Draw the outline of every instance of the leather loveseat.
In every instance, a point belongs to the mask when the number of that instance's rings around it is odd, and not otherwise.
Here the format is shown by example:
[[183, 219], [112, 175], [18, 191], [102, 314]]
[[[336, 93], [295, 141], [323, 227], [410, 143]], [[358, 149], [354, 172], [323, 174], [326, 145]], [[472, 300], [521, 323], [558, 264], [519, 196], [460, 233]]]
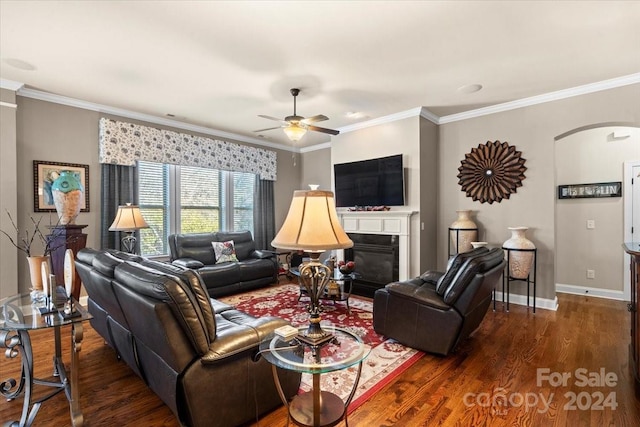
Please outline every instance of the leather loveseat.
[[394, 339], [403, 344], [427, 352], [446, 355], [454, 349], [460, 341], [464, 339], [477, 329], [484, 317], [492, 300], [493, 289], [502, 275], [505, 264], [503, 250], [499, 248], [489, 249], [482, 247], [468, 252], [455, 255], [449, 262], [446, 272], [428, 271], [421, 276], [407, 281], [391, 283], [376, 291], [374, 297], [374, 330], [378, 333]]
[[[88, 308], [93, 317], [91, 325], [130, 367], [161, 399], [174, 413], [182, 426], [235, 426], [255, 420], [257, 416], [282, 404], [274, 383], [271, 366], [262, 358], [255, 357], [260, 343], [278, 327], [288, 325], [287, 321], [274, 317], [256, 318], [209, 297], [199, 275], [188, 269], [114, 251], [108, 252], [82, 248], [77, 254], [76, 267], [88, 294]], [[278, 371], [286, 397], [297, 394], [301, 375], [288, 371]]]
[[[274, 251], [256, 250], [256, 246], [250, 231], [237, 231], [221, 232], [185, 234], [174, 234], [169, 236], [170, 259], [173, 264], [196, 270], [200, 274], [212, 298], [243, 292], [268, 285], [277, 282], [278, 264]], [[217, 263], [212, 242], [225, 242], [233, 240], [238, 261]]]

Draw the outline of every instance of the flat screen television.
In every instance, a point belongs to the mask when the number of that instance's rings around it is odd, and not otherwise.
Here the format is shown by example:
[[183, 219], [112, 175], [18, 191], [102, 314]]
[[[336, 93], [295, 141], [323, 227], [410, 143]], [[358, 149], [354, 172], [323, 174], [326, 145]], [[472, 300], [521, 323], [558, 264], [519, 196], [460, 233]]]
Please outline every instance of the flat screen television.
[[404, 174], [402, 154], [392, 156], [334, 165], [335, 198], [337, 207], [374, 206], [404, 206]]

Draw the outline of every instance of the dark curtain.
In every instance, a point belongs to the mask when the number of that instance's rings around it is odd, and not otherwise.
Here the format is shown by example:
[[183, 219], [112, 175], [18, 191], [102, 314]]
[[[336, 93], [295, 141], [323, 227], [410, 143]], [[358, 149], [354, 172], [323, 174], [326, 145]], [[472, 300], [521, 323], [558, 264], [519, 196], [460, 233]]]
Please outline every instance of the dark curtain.
[[[121, 247], [121, 232], [112, 232], [108, 230], [116, 215], [119, 206], [127, 203], [138, 204], [138, 178], [137, 171], [135, 166], [126, 166], [110, 164], [101, 164], [102, 185], [101, 190], [101, 248], [123, 250]], [[136, 230], [137, 237], [139, 240], [139, 232]], [[139, 248], [135, 249], [139, 254]]]
[[275, 182], [273, 181], [260, 179], [259, 175], [256, 175], [256, 181], [254, 189], [254, 207], [253, 216], [254, 222], [254, 238], [257, 249], [271, 249], [270, 244], [276, 233], [275, 226], [274, 193]]

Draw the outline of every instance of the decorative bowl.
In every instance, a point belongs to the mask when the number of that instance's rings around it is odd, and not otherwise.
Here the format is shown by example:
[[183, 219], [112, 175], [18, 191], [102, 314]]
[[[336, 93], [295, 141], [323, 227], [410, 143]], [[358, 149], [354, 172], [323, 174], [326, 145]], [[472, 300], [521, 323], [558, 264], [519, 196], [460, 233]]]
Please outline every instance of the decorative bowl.
[[348, 274], [352, 273], [354, 269], [352, 268], [346, 267], [348, 266], [344, 265], [339, 267], [339, 271], [343, 274]]

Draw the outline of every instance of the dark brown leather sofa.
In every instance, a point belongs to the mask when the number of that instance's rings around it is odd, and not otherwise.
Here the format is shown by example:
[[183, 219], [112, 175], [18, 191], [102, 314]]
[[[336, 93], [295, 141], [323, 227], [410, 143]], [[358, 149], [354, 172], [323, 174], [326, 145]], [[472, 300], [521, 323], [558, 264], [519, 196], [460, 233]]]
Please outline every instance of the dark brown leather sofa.
[[[197, 270], [205, 283], [211, 297], [217, 297], [234, 294], [265, 286], [277, 282], [278, 264], [275, 253], [271, 251], [257, 250], [250, 231], [220, 231], [210, 233], [174, 234], [169, 236], [170, 259], [173, 264]], [[223, 242], [233, 240], [238, 262], [225, 262], [217, 265], [212, 242]]]
[[[262, 358], [255, 357], [260, 342], [277, 328], [289, 323], [276, 317], [256, 318], [209, 297], [199, 275], [191, 270], [114, 251], [109, 252], [85, 249], [78, 251], [76, 266], [88, 294], [88, 309], [94, 317], [91, 321], [92, 326], [130, 367], [169, 407], [183, 426], [235, 426], [255, 420], [258, 416], [282, 404], [274, 384], [271, 366]], [[288, 397], [297, 394], [301, 375], [289, 371], [278, 371], [284, 391]]]
[[499, 248], [489, 250], [485, 247], [459, 254], [450, 259], [446, 272], [428, 271], [421, 276], [407, 281], [391, 283], [376, 291], [374, 297], [374, 330], [378, 333], [392, 338], [405, 345], [427, 352], [443, 355], [449, 354], [459, 342], [475, 331], [483, 319], [491, 302], [494, 287], [502, 275], [505, 264], [503, 250]]

